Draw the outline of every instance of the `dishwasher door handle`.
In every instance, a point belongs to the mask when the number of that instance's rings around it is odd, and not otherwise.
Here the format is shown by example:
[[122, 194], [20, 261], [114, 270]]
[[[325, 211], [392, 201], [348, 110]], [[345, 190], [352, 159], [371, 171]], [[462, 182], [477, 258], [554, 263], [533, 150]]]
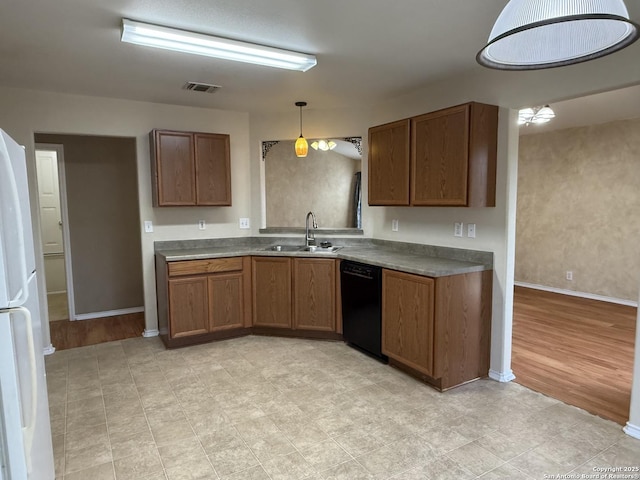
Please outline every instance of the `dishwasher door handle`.
[[367, 275], [354, 272], [346, 271], [341, 272], [345, 275], [355, 276], [369, 280], [373, 280], [376, 278], [375, 277]]

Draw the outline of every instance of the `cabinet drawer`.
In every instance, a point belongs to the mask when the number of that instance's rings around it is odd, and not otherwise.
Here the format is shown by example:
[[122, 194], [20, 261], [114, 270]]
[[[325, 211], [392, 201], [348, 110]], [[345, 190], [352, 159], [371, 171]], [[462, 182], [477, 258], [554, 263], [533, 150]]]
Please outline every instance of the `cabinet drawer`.
[[242, 257], [233, 257], [231, 258], [225, 258], [201, 260], [193, 260], [172, 262], [168, 263], [168, 273], [170, 277], [199, 274], [238, 271], [242, 270], [243, 266]]

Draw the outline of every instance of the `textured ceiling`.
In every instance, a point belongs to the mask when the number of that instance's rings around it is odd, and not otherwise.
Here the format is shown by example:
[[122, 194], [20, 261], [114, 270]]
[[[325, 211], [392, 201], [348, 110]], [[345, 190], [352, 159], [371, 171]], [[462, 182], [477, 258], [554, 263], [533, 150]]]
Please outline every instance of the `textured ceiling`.
[[[108, 0], [3, 0], [0, 15], [0, 85], [41, 90], [253, 112], [284, 111], [295, 108], [293, 102], [303, 99], [315, 108], [337, 108], [366, 106], [451, 76], [471, 74], [480, 69], [475, 60], [506, 0], [320, 0]], [[122, 17], [315, 54], [319, 64], [307, 72], [294, 72], [188, 55], [127, 44], [119, 42]], [[215, 94], [189, 92], [180, 88], [187, 80], [222, 85]], [[634, 20], [640, 19], [640, 0], [628, 0], [627, 5]]]

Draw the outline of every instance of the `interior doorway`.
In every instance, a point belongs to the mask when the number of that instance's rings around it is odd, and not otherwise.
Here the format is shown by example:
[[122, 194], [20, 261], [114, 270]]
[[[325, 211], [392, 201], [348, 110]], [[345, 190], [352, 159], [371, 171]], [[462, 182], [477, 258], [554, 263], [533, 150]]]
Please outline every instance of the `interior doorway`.
[[41, 241], [43, 250], [49, 322], [60, 321], [67, 321], [74, 318], [73, 305], [73, 283], [70, 277], [72, 273], [69, 267], [71, 260], [66, 205], [66, 195], [64, 169], [64, 151], [62, 145], [48, 144], [36, 144], [36, 167], [41, 229]]
[[547, 124], [522, 127], [519, 145], [517, 219], [512, 367], [518, 383], [624, 425], [628, 419], [633, 376], [639, 259], [637, 255], [637, 224], [631, 221], [640, 206], [637, 188], [640, 171], [634, 153], [640, 143], [640, 103], [636, 100], [640, 87], [629, 88], [551, 104], [557, 117]]

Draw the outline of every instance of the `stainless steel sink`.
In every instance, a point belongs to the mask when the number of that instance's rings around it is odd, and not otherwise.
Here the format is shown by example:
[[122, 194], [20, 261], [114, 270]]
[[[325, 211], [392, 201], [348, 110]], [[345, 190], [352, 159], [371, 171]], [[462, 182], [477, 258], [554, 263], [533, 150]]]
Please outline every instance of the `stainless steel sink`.
[[334, 253], [338, 250], [342, 248], [342, 246], [332, 246], [328, 247], [316, 246], [283, 245], [273, 245], [265, 248], [266, 251], [287, 252], [306, 252], [323, 254], [327, 254]]
[[296, 245], [273, 245], [266, 248], [264, 249], [268, 251], [289, 252], [293, 252], [300, 251], [305, 248], [304, 246]]
[[315, 253], [333, 253], [342, 248], [341, 246], [332, 246], [328, 247], [314, 246], [307, 246], [309, 247], [304, 247], [300, 250]]

